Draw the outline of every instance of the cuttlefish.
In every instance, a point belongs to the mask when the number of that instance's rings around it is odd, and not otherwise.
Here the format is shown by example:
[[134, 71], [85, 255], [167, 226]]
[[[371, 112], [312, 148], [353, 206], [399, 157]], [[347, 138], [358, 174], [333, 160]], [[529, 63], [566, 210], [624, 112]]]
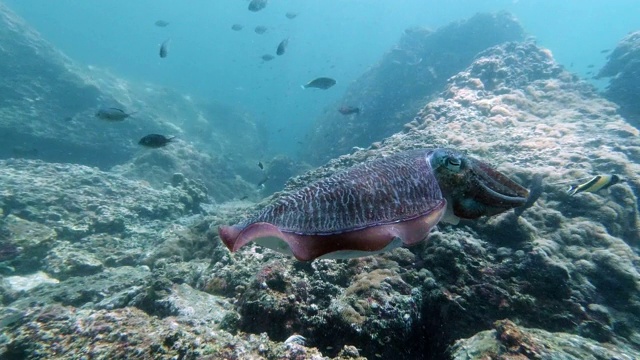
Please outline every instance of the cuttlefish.
[[529, 191], [486, 163], [452, 149], [439, 148], [406, 151], [360, 164], [279, 197], [260, 211], [239, 224], [219, 227], [219, 236], [232, 253], [252, 241], [271, 249], [294, 256], [298, 260], [307, 261], [319, 258], [349, 258], [379, 253], [403, 246], [412, 246], [426, 239], [434, 226], [440, 221], [455, 223], [461, 218], [470, 219], [494, 215], [525, 204]]

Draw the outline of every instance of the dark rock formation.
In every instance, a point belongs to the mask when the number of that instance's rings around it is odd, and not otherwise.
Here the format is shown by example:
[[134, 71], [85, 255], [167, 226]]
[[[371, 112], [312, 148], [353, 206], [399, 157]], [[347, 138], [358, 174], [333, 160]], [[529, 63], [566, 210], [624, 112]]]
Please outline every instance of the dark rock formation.
[[[0, 158], [24, 158], [63, 163], [75, 163], [107, 169], [127, 163], [121, 171], [131, 178], [146, 180], [154, 186], [161, 186], [169, 181], [172, 173], [181, 172], [193, 179], [201, 180], [210, 191], [214, 200], [226, 200], [241, 196], [249, 191], [249, 184], [234, 176], [248, 167], [253, 168], [264, 148], [266, 140], [249, 114], [214, 101], [202, 102], [152, 84], [139, 84], [126, 81], [95, 67], [81, 67], [54, 48], [26, 23], [0, 3], [0, 100], [0, 131], [3, 139], [0, 143]], [[159, 154], [153, 154], [137, 145], [139, 138], [150, 133], [159, 133], [177, 136], [177, 141], [168, 146]], [[95, 112], [102, 107], [117, 107], [136, 114], [120, 122], [110, 122], [96, 118]], [[257, 176], [248, 180], [254, 183], [260, 180]], [[231, 153], [237, 161], [226, 160]]]
[[640, 129], [640, 31], [636, 31], [625, 36], [609, 56], [609, 60], [596, 76], [600, 78], [606, 77], [611, 79], [604, 96], [608, 99], [620, 106], [619, 112], [635, 126]]
[[[316, 120], [305, 159], [315, 164], [322, 163], [334, 157], [351, 152], [353, 147], [365, 147], [390, 135], [401, 130], [403, 125], [412, 119], [425, 102], [442, 90], [448, 78], [469, 65], [478, 52], [502, 42], [523, 39], [523, 30], [515, 19], [507, 13], [500, 13], [495, 15], [479, 14], [467, 20], [451, 24], [433, 32], [425, 29], [413, 28], [406, 30], [396, 47], [387, 53], [378, 64], [364, 74], [350, 86], [340, 103], [333, 105], [326, 113]], [[343, 105], [361, 107], [360, 114], [345, 116], [336, 111]]]

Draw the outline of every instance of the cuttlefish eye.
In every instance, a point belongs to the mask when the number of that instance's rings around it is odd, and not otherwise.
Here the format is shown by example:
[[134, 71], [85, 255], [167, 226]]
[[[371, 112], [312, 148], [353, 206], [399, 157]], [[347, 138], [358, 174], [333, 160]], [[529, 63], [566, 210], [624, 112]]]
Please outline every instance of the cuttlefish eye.
[[445, 161], [445, 165], [449, 170], [457, 172], [460, 171], [461, 165], [461, 161], [459, 158], [453, 157], [448, 157]]

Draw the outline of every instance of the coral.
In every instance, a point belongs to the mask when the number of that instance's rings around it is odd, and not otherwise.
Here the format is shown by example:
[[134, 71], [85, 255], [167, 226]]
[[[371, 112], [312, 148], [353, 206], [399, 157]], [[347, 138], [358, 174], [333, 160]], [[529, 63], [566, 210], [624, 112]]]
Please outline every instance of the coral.
[[104, 264], [90, 252], [72, 248], [68, 242], [59, 242], [48, 254], [43, 260], [43, 269], [57, 279], [63, 280], [71, 276], [76, 276], [80, 275], [85, 276], [97, 273], [103, 270]]
[[265, 177], [258, 182], [264, 182], [264, 188], [262, 192], [265, 194], [271, 194], [282, 189], [289, 178], [309, 169], [307, 165], [299, 163], [288, 157], [283, 155], [276, 156], [264, 165], [265, 167], [263, 177]]
[[[189, 172], [203, 164], [224, 165], [203, 175], [235, 170], [228, 160], [199, 158], [185, 170], [179, 162], [198, 153], [192, 147], [140, 154], [140, 168], [169, 167], [151, 178], [157, 187], [85, 166], [26, 160], [0, 160], [0, 246], [3, 274], [12, 275], [1, 283], [0, 356], [8, 358], [240, 358], [292, 359], [351, 358], [447, 358], [448, 347], [453, 358], [561, 358], [613, 358], [638, 357], [640, 320], [638, 179], [640, 151], [639, 133], [614, 111], [616, 106], [598, 96], [592, 87], [560, 68], [546, 50], [528, 42], [503, 44], [481, 52], [465, 69], [443, 81], [439, 98], [414, 100], [422, 109], [404, 120], [391, 136], [288, 181], [284, 193], [362, 161], [413, 148], [454, 146], [487, 160], [520, 183], [529, 185], [537, 174], [544, 177], [540, 198], [518, 216], [512, 212], [452, 225], [440, 223], [428, 240], [414, 247], [359, 259], [298, 262], [253, 243], [232, 254], [218, 240], [217, 227], [236, 222], [280, 195], [276, 194], [258, 204], [236, 200], [215, 204], [205, 202], [217, 192], [257, 189], [226, 177], [225, 188], [211, 190]], [[602, 173], [616, 173], [627, 180], [598, 193], [565, 194], [568, 183]], [[424, 39], [427, 33], [414, 30], [405, 39]], [[257, 163], [246, 160], [236, 168], [255, 168]], [[283, 174], [292, 168], [285, 158]]]
[[640, 356], [637, 350], [620, 344], [600, 343], [576, 335], [564, 333], [553, 333], [538, 329], [533, 329], [521, 327], [508, 320], [500, 320], [495, 322], [494, 329], [481, 332], [470, 338], [458, 340], [451, 349], [451, 359], [458, 360], [483, 359], [586, 359], [593, 360], [606, 358], [631, 359]]
[[[530, 42], [504, 44], [481, 52], [471, 65], [450, 79], [442, 95], [426, 104], [407, 129], [372, 146], [332, 160], [326, 165], [291, 179], [284, 190], [289, 191], [361, 162], [410, 148], [458, 146], [495, 164], [499, 169], [526, 185], [538, 174], [543, 177], [543, 190], [537, 202], [517, 217], [511, 212], [475, 221], [463, 221], [457, 226], [441, 224], [426, 243], [410, 249], [411, 256], [403, 257], [407, 250], [350, 261], [346, 270], [323, 261], [310, 266], [327, 275], [320, 283], [330, 281], [333, 297], [327, 305], [321, 295], [305, 298], [282, 314], [294, 320], [291, 328], [311, 339], [316, 332], [302, 332], [306, 323], [332, 330], [319, 343], [336, 348], [347, 344], [336, 337], [348, 339], [367, 357], [394, 351], [409, 356], [416, 354], [441, 354], [457, 339], [467, 337], [491, 327], [497, 319], [511, 318], [524, 326], [577, 334], [589, 341], [606, 341], [627, 346], [637, 346], [638, 308], [640, 294], [637, 281], [639, 258], [634, 249], [640, 241], [637, 182], [640, 141], [636, 131], [615, 113], [615, 105], [599, 97], [592, 87], [563, 70], [545, 50]], [[410, 328], [403, 331], [362, 299], [366, 297], [412, 300], [398, 303], [418, 306], [418, 311], [408, 311]], [[616, 173], [627, 180], [604, 191], [570, 196], [565, 193], [568, 183], [602, 173]], [[287, 293], [300, 281], [319, 286], [312, 279], [318, 276], [302, 264], [299, 271], [287, 269]], [[268, 251], [251, 247], [233, 255], [240, 263], [251, 257], [256, 272], [270, 256]], [[381, 277], [366, 274], [398, 274], [403, 282], [372, 281]], [[280, 309], [271, 298], [265, 297], [264, 307]], [[321, 302], [312, 312], [300, 312], [312, 302]], [[390, 336], [391, 343], [378, 343], [380, 333]], [[418, 294], [404, 295], [406, 286], [419, 289]], [[259, 327], [262, 332], [281, 333], [268, 327]], [[606, 307], [608, 315], [589, 309]], [[272, 199], [268, 199], [245, 212], [249, 213]]]

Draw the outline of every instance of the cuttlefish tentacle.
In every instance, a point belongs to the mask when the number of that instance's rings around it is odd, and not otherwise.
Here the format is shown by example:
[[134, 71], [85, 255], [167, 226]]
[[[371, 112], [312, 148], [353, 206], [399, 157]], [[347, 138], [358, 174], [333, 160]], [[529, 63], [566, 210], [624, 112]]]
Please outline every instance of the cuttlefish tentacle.
[[450, 202], [455, 216], [466, 219], [474, 219], [484, 216], [491, 216], [522, 205], [526, 202], [528, 195], [528, 190], [515, 182], [483, 161], [468, 157], [447, 149], [440, 149], [437, 154], [444, 162], [451, 158], [457, 159], [456, 166], [443, 166], [436, 169], [436, 176], [443, 192]]

